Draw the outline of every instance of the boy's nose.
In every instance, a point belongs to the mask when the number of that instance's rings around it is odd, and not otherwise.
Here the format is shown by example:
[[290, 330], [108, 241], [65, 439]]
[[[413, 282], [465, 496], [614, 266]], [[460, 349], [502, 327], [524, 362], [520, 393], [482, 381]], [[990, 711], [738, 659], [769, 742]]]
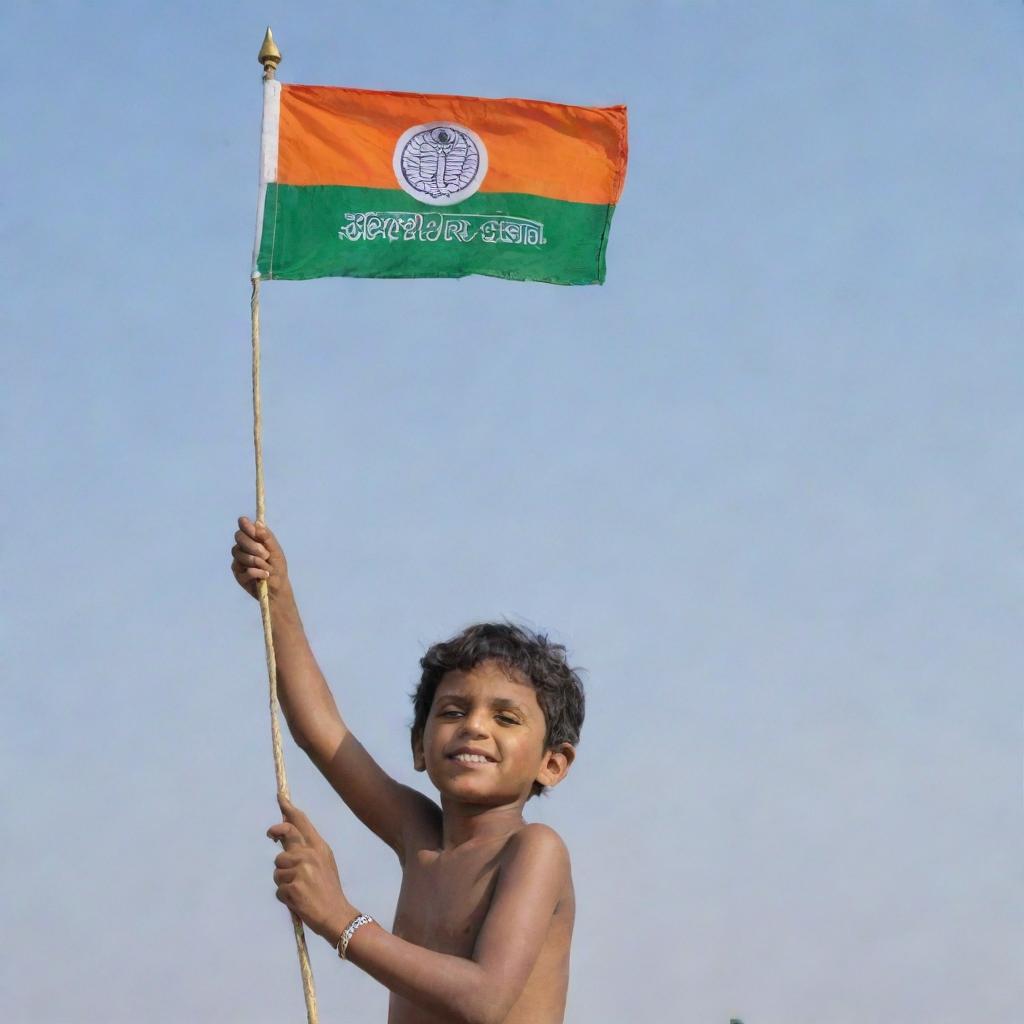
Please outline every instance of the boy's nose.
[[475, 736], [486, 735], [486, 730], [484, 724], [485, 719], [483, 715], [467, 714], [463, 719], [461, 732], [467, 735], [473, 735]]

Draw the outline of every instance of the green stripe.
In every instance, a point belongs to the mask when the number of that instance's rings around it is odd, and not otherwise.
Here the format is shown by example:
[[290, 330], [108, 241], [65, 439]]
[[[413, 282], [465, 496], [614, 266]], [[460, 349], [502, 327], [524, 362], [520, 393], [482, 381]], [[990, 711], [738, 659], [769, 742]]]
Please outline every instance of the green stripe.
[[[605, 247], [614, 205], [575, 203], [516, 193], [476, 194], [457, 204], [445, 207], [426, 206], [401, 190], [371, 189], [337, 186], [296, 186], [268, 184], [257, 268], [264, 279], [306, 279], [331, 276], [380, 277], [460, 277], [472, 274], [562, 284], [600, 284], [605, 279]], [[542, 225], [543, 242], [538, 241], [538, 229], [525, 222]], [[364, 214], [378, 214], [380, 219], [364, 219]]]

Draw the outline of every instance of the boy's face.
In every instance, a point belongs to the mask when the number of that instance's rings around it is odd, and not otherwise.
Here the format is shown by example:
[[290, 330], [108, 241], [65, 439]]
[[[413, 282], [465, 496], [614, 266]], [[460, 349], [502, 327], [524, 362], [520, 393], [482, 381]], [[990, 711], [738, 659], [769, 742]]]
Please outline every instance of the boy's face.
[[552, 787], [564, 777], [575, 752], [569, 743], [554, 751], [545, 749], [546, 722], [532, 683], [498, 662], [486, 661], [467, 671], [448, 671], [437, 687], [421, 741], [413, 747], [416, 770], [425, 770], [441, 794], [474, 803], [503, 803], [520, 798], [526, 800], [534, 781]]

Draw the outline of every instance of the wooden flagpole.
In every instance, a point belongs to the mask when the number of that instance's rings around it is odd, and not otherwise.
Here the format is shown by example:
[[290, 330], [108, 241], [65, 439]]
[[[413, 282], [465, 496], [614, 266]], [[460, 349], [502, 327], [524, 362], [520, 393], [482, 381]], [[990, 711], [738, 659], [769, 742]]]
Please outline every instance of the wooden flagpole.
[[[262, 524], [265, 520], [265, 501], [262, 447], [262, 425], [260, 387], [260, 362], [259, 273], [254, 270], [252, 276], [251, 312], [253, 425], [256, 483], [256, 522]], [[281, 740], [278, 711], [276, 659], [274, 650], [268, 585], [266, 580], [258, 580], [258, 596], [263, 628], [269, 684], [269, 696], [273, 753], [278, 794], [290, 799]], [[318, 1024], [317, 1006], [312, 974], [302, 921], [295, 913], [291, 912], [306, 1006], [308, 1024]], [[273, 80], [281, 57], [268, 26], [258, 58], [263, 67], [263, 82]]]

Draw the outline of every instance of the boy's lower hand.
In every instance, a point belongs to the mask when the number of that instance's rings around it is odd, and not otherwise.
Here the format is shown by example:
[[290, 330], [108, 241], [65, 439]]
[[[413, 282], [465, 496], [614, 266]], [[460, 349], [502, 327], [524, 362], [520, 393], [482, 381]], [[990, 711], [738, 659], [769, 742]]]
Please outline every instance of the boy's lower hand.
[[273, 533], [265, 525], [256, 523], [243, 516], [238, 519], [239, 528], [234, 535], [235, 545], [231, 548], [232, 562], [232, 572], [239, 585], [254, 597], [258, 597], [258, 585], [260, 580], [266, 580], [271, 598], [276, 598], [289, 587], [287, 564], [283, 550]]
[[276, 898], [284, 903], [313, 931], [335, 946], [346, 926], [359, 914], [345, 896], [340, 881], [337, 866], [331, 849], [315, 829], [308, 817], [280, 794], [278, 800], [286, 821], [270, 826], [266, 835], [284, 845], [284, 851], [275, 858], [274, 880], [277, 885]]

